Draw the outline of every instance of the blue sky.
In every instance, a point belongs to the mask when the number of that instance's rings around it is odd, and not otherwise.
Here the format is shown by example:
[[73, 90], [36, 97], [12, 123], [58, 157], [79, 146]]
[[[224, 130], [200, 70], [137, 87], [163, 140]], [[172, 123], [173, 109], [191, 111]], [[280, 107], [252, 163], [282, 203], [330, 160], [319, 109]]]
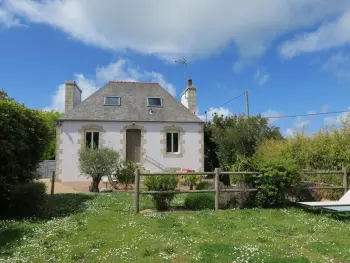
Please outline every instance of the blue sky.
[[[267, 116], [275, 116], [344, 110], [350, 107], [350, 3], [346, 0], [337, 0], [337, 6], [326, 0], [270, 0], [222, 1], [219, 6], [216, 1], [209, 0], [175, 1], [114, 1], [110, 0], [98, 1], [77, 0], [65, 1], [0, 0], [0, 86], [11, 96], [30, 107], [62, 109], [64, 97], [64, 81], [75, 80], [82, 89], [85, 98], [109, 80], [156, 81], [178, 98], [185, 86], [184, 67], [173, 61], [185, 57], [189, 62], [186, 73], [197, 87], [198, 111], [203, 112], [243, 93], [249, 91], [251, 114], [263, 114]], [[342, 114], [309, 117], [272, 120], [273, 125], [280, 126], [283, 134], [290, 134], [292, 130], [307, 125], [307, 131], [314, 132], [324, 125], [338, 124]], [[245, 112], [245, 97], [240, 98], [214, 111], [227, 115]]]

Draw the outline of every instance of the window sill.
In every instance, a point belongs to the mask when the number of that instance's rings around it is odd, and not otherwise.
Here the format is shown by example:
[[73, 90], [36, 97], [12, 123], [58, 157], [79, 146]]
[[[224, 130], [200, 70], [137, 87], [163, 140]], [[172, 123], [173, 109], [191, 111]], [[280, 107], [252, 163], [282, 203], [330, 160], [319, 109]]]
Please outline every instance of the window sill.
[[183, 156], [184, 155], [180, 152], [176, 153], [166, 152], [164, 156], [164, 157], [171, 158], [182, 158]]

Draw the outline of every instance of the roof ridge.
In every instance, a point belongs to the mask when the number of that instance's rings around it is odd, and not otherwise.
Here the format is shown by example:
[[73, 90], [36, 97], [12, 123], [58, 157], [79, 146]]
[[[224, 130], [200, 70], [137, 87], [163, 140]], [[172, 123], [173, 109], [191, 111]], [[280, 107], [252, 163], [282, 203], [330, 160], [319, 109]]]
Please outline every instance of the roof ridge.
[[113, 80], [108, 81], [111, 83], [133, 83], [148, 84], [160, 84], [157, 82], [146, 82], [130, 81], [123, 81]]

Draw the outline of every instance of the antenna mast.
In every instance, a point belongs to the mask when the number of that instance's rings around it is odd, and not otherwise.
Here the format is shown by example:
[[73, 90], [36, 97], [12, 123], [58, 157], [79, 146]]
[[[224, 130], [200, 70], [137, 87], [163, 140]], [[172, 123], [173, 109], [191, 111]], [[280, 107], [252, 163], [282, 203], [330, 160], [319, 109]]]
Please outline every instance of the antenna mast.
[[175, 60], [175, 64], [176, 63], [184, 65], [184, 73], [185, 87], [186, 87], [187, 80], [186, 79], [186, 75], [187, 65], [188, 63], [186, 59], [184, 58], [183, 58], [179, 60]]

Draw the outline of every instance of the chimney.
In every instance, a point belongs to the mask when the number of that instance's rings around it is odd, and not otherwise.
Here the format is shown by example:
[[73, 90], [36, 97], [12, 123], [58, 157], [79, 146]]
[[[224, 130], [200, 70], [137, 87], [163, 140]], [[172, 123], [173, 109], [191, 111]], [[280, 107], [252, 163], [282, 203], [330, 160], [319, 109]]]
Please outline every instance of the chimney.
[[81, 90], [78, 86], [75, 81], [67, 81], [65, 84], [65, 112], [67, 112], [71, 110], [81, 102], [81, 95], [82, 91]]
[[181, 96], [181, 103], [190, 110], [193, 114], [197, 115], [198, 113], [198, 111], [196, 103], [196, 87], [192, 85], [192, 79], [188, 79], [188, 85], [182, 93]]

